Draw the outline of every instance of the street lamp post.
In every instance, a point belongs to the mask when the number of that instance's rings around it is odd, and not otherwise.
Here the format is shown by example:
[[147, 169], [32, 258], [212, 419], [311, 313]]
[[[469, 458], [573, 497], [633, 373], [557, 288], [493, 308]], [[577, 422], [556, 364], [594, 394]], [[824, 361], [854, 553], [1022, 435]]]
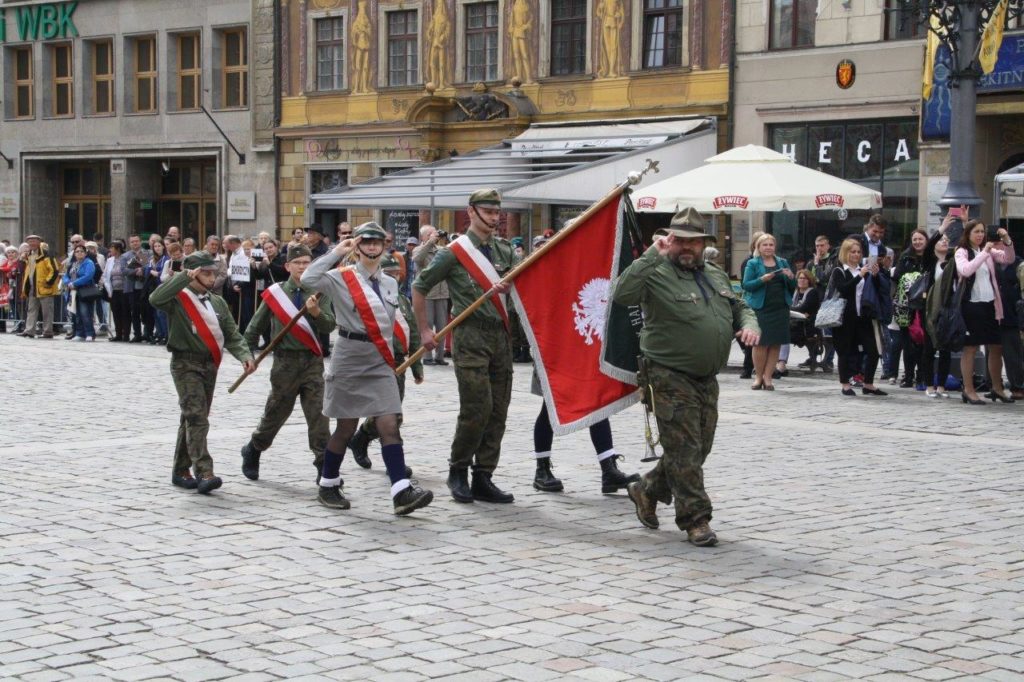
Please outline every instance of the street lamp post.
[[[982, 33], [999, 5], [1001, 0], [901, 0], [892, 11], [901, 13], [903, 20], [912, 19], [922, 24], [949, 48], [952, 59], [952, 69], [950, 77], [951, 94], [950, 169], [948, 185], [939, 203], [945, 210], [962, 205], [970, 206], [972, 217], [977, 217], [983, 202], [976, 189], [974, 179], [975, 120], [976, 116], [977, 84], [983, 74], [979, 59], [979, 45]], [[1006, 21], [1024, 15], [1024, 0], [1008, 0], [1006, 8]]]

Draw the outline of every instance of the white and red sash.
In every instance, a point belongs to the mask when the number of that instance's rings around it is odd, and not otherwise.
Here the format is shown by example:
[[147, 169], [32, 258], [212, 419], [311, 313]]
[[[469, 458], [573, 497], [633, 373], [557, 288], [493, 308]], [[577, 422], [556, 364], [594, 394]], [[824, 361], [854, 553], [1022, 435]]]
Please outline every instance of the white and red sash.
[[177, 296], [190, 320], [195, 331], [209, 351], [216, 366], [220, 364], [222, 359], [224, 343], [224, 336], [217, 317], [211, 307], [207, 307], [191, 289], [186, 288], [180, 291]]
[[409, 355], [409, 349], [410, 329], [409, 324], [400, 308], [396, 308], [395, 313], [394, 330], [394, 338], [398, 341], [402, 354]]
[[393, 326], [384, 304], [373, 289], [369, 281], [357, 272], [353, 266], [341, 270], [341, 276], [351, 296], [362, 321], [366, 332], [388, 365], [394, 368], [396, 363], [392, 347]]
[[[486, 292], [499, 282], [500, 278], [492, 263], [486, 258], [472, 242], [467, 234], [463, 234], [452, 242], [449, 248], [456, 256], [460, 263], [481, 288]], [[506, 303], [506, 296], [502, 294], [495, 294], [490, 299], [501, 317], [507, 330], [510, 326]]]
[[[281, 284], [278, 283], [263, 291], [261, 296], [263, 300], [281, 323], [286, 326], [298, 312], [294, 302], [284, 290]], [[290, 334], [297, 340], [312, 351], [316, 356], [323, 357], [323, 351], [317, 336], [308, 320], [303, 315], [290, 330]]]

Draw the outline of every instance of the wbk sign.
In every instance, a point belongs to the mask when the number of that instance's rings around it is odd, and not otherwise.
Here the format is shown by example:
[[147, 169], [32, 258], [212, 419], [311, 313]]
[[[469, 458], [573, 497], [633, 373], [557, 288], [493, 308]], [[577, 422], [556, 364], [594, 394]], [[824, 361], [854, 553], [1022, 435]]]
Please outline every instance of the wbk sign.
[[[0, 9], [0, 43], [16, 40], [20, 42], [73, 37], [80, 36], [73, 22], [73, 15], [78, 3], [77, 0], [67, 2], [39, 4]], [[14, 30], [9, 30], [8, 22], [14, 23]]]

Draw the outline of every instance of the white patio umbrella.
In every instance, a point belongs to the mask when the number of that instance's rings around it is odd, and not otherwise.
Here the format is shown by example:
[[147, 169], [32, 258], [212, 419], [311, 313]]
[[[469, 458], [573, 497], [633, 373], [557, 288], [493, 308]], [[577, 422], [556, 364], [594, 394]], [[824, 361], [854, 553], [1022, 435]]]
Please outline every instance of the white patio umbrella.
[[681, 208], [690, 206], [701, 212], [744, 211], [794, 211], [832, 209], [877, 209], [882, 207], [881, 192], [796, 164], [787, 156], [758, 145], [745, 145], [706, 159], [705, 165], [658, 182], [634, 193], [633, 202], [637, 211], [673, 213]]

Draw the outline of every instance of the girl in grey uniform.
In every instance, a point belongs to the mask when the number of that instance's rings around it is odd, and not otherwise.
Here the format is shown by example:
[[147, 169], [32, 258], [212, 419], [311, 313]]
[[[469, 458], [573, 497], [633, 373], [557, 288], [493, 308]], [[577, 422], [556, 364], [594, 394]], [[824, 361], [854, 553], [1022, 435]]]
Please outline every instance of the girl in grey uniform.
[[[382, 444], [382, 457], [392, 484], [391, 493], [396, 515], [404, 515], [429, 504], [433, 498], [432, 492], [413, 485], [408, 478], [398, 420], [402, 409], [396, 374], [392, 340], [395, 311], [398, 304], [398, 285], [396, 280], [380, 271], [379, 264], [384, 251], [385, 232], [378, 224], [371, 222], [357, 226], [352, 239], [343, 240], [331, 251], [313, 262], [302, 276], [302, 284], [320, 292], [330, 300], [338, 325], [338, 337], [325, 374], [323, 415], [336, 420], [336, 427], [328, 442], [319, 484], [318, 500], [327, 507], [349, 509], [350, 503], [341, 493], [340, 467], [348, 443], [361, 417], [375, 417]], [[358, 257], [355, 264], [337, 268], [351, 253]]]

